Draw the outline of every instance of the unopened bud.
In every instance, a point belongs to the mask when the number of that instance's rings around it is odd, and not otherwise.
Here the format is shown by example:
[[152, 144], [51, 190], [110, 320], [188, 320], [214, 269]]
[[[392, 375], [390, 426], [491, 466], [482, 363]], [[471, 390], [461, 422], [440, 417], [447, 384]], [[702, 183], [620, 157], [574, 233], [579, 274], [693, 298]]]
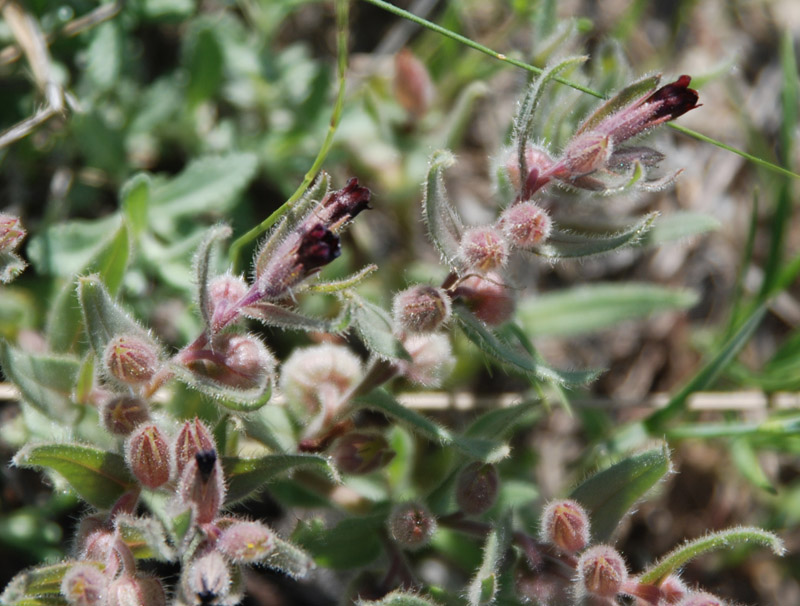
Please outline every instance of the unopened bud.
[[[303, 417], [316, 414], [322, 410], [338, 404], [341, 397], [361, 379], [363, 372], [361, 362], [347, 347], [326, 343], [295, 350], [283, 365], [280, 381], [280, 385], [288, 403]], [[331, 413], [335, 411], [325, 411]]]
[[433, 84], [426, 68], [422, 62], [417, 59], [409, 49], [403, 48], [395, 57], [395, 67], [394, 90], [397, 101], [410, 113], [418, 118], [423, 116], [429, 108], [433, 99], [434, 91]]
[[590, 527], [589, 518], [585, 510], [580, 504], [573, 500], [566, 499], [554, 501], [548, 504], [542, 513], [541, 522], [541, 541], [554, 545], [566, 553], [574, 553], [583, 549], [588, 545], [590, 536]]
[[181, 476], [178, 492], [182, 501], [193, 506], [195, 513], [195, 524], [207, 524], [213, 521], [223, 504], [226, 492], [222, 467], [220, 462], [214, 450], [196, 452], [193, 460], [186, 465]]
[[513, 291], [504, 284], [502, 279], [497, 273], [489, 273], [482, 277], [473, 275], [469, 276], [462, 280], [454, 291], [454, 295], [464, 301], [469, 309], [481, 320], [491, 326], [500, 325], [511, 318], [515, 309], [515, 299]]
[[[529, 174], [535, 172], [536, 176], [546, 173], [554, 164], [553, 160], [545, 150], [535, 146], [528, 144], [526, 148], [526, 167]], [[504, 165], [509, 181], [516, 190], [520, 190], [523, 184], [520, 179], [520, 172], [518, 152], [516, 146], [506, 150], [504, 154], [505, 160]], [[528, 175], [526, 175], [526, 180], [528, 179]]]
[[108, 583], [107, 578], [97, 567], [89, 564], [76, 564], [69, 569], [64, 576], [61, 585], [61, 592], [70, 606], [100, 606], [105, 604], [106, 592]]
[[15, 250], [25, 237], [27, 232], [22, 225], [20, 218], [6, 213], [0, 213], [0, 252], [9, 252]]
[[450, 299], [443, 289], [425, 285], [417, 285], [395, 294], [393, 305], [393, 315], [397, 325], [400, 330], [416, 333], [426, 333], [435, 331], [445, 322], [449, 319], [451, 311]]
[[464, 232], [459, 248], [458, 255], [466, 269], [483, 273], [504, 266], [508, 257], [508, 244], [503, 233], [491, 226], [482, 226], [469, 229]]
[[117, 396], [102, 405], [100, 413], [104, 427], [112, 434], [123, 436], [130, 435], [136, 427], [150, 420], [149, 407], [143, 399], [133, 396]]
[[107, 606], [166, 606], [166, 596], [164, 588], [159, 579], [151, 576], [124, 573], [109, 585]]
[[242, 277], [226, 274], [218, 276], [211, 280], [208, 287], [208, 292], [212, 316], [216, 318], [223, 317], [225, 312], [241, 300], [250, 288]]
[[532, 202], [522, 202], [509, 207], [501, 216], [498, 223], [512, 245], [525, 250], [530, 250], [548, 239], [552, 228], [552, 222], [546, 211]]
[[224, 530], [216, 542], [216, 548], [234, 563], [250, 563], [262, 560], [271, 554], [275, 547], [275, 536], [273, 531], [265, 525], [259, 522], [236, 522]]
[[440, 385], [450, 374], [455, 364], [455, 360], [449, 338], [445, 334], [431, 333], [408, 335], [403, 341], [403, 345], [411, 357], [411, 361], [400, 361], [398, 366], [403, 375], [409, 380], [417, 384], [428, 387], [435, 387]]
[[604, 167], [612, 153], [611, 136], [593, 132], [586, 132], [576, 137], [566, 148], [563, 163], [564, 167], [563, 174], [559, 173], [559, 177], [568, 180], [587, 175]]
[[177, 435], [173, 444], [173, 452], [177, 474], [177, 477], [181, 477], [185, 467], [190, 461], [194, 460], [196, 454], [201, 451], [216, 451], [216, 446], [214, 440], [209, 430], [206, 426], [199, 418], [195, 417], [194, 421], [186, 421]]
[[249, 335], [234, 335], [223, 339], [222, 352], [224, 356], [225, 365], [230, 372], [223, 375], [223, 382], [233, 387], [248, 388], [260, 384], [266, 376], [273, 375], [276, 363], [275, 359], [260, 339]]
[[112, 531], [104, 528], [91, 529], [92, 523], [85, 527], [82, 520], [78, 533], [77, 544], [79, 548], [80, 559], [84, 561], [98, 561], [104, 564], [104, 571], [109, 577], [113, 577], [122, 566], [122, 560], [114, 547], [117, 539]]
[[414, 502], [410, 502], [396, 505], [388, 517], [388, 525], [391, 536], [403, 548], [414, 550], [427, 545], [435, 532], [437, 527], [436, 519], [424, 505]]
[[231, 575], [228, 564], [220, 553], [216, 551], [209, 551], [195, 559], [184, 573], [182, 581], [183, 590], [191, 604], [207, 604], [226, 603], [225, 599], [231, 592]]
[[727, 606], [727, 602], [712, 594], [705, 592], [693, 592], [684, 597], [678, 604], [681, 606]]
[[688, 592], [688, 590], [685, 584], [678, 576], [673, 574], [666, 577], [661, 583], [659, 587], [662, 598], [667, 604], [677, 604], [685, 597]]
[[351, 432], [340, 438], [334, 443], [332, 455], [337, 468], [347, 474], [367, 474], [385, 466], [394, 458], [395, 454], [384, 437], [378, 433]]
[[619, 593], [627, 580], [628, 574], [626, 566], [622, 557], [614, 548], [607, 545], [597, 545], [586, 550], [580, 557], [577, 568], [580, 586], [587, 593], [598, 597], [613, 598]]
[[153, 344], [137, 336], [129, 335], [120, 335], [111, 340], [105, 349], [104, 358], [105, 367], [112, 376], [121, 382], [130, 385], [138, 385], [150, 381], [158, 369], [159, 365], [158, 353]]
[[476, 516], [485, 513], [494, 505], [498, 494], [499, 482], [499, 476], [495, 465], [473, 462], [463, 469], [458, 478], [455, 495], [457, 503], [463, 513]]
[[134, 475], [141, 484], [147, 488], [154, 489], [164, 484], [169, 480], [171, 470], [169, 448], [169, 442], [161, 430], [156, 425], [144, 425], [137, 428], [128, 438], [125, 449], [125, 458], [127, 463]]

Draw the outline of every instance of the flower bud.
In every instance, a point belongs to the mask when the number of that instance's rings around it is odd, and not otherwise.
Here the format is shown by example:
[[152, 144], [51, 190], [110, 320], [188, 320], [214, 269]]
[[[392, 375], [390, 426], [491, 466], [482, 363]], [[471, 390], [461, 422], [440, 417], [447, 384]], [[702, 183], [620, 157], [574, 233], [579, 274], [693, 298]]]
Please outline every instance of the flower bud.
[[122, 560], [115, 548], [116, 539], [114, 532], [104, 527], [99, 527], [92, 529], [94, 522], [84, 525], [86, 520], [82, 521], [78, 531], [77, 545], [80, 559], [84, 561], [96, 561], [101, 562], [105, 565], [104, 573], [112, 578], [122, 567]]
[[456, 502], [464, 514], [476, 516], [483, 514], [493, 506], [497, 498], [499, 485], [499, 476], [495, 465], [473, 462], [463, 469], [459, 475], [455, 492]]
[[334, 410], [326, 410], [339, 404], [340, 398], [361, 379], [363, 372], [361, 362], [347, 347], [325, 343], [319, 345], [296, 349], [283, 365], [280, 381], [280, 385], [288, 403], [302, 417], [316, 414], [324, 409], [326, 413], [335, 414]]
[[352, 432], [340, 438], [334, 443], [332, 455], [337, 468], [344, 473], [359, 475], [370, 473], [387, 465], [395, 457], [395, 452], [391, 450], [387, 441], [382, 435], [376, 433]]
[[119, 381], [128, 385], [138, 385], [148, 382], [154, 375], [158, 369], [159, 365], [158, 353], [153, 344], [139, 337], [131, 335], [120, 335], [111, 340], [106, 347], [103, 358], [105, 367], [110, 374]]
[[491, 326], [501, 325], [512, 317], [515, 307], [515, 299], [513, 291], [504, 284], [501, 277], [495, 273], [489, 273], [482, 277], [473, 275], [462, 280], [454, 291], [454, 296], [461, 298], [472, 312], [482, 321]]
[[100, 414], [104, 426], [110, 433], [121, 436], [128, 436], [134, 431], [136, 427], [150, 420], [149, 407], [143, 399], [133, 396], [117, 396], [104, 403], [101, 409]]
[[705, 592], [692, 592], [684, 597], [679, 603], [679, 606], [727, 606], [727, 602], [712, 594]]
[[628, 572], [624, 561], [619, 553], [614, 548], [607, 545], [598, 545], [590, 548], [581, 555], [577, 566], [578, 580], [581, 588], [591, 595], [607, 598], [613, 598], [619, 593], [627, 580]]
[[216, 549], [235, 563], [250, 563], [262, 560], [271, 554], [275, 547], [275, 536], [273, 531], [265, 525], [259, 522], [236, 522], [224, 530], [217, 540]]
[[393, 539], [403, 548], [414, 550], [423, 547], [429, 543], [437, 527], [436, 519], [424, 505], [414, 502], [407, 502], [394, 507], [388, 518], [388, 528]]
[[227, 311], [245, 296], [249, 289], [248, 285], [242, 277], [225, 274], [216, 277], [210, 281], [208, 288], [211, 314], [214, 319], [224, 317]]
[[563, 163], [564, 168], [561, 172], [557, 171], [559, 178], [568, 180], [587, 175], [604, 167], [612, 153], [612, 143], [609, 135], [590, 131], [581, 134], [574, 138], [567, 147], [565, 151]]
[[166, 595], [162, 583], [156, 577], [136, 574], [124, 573], [109, 585], [107, 606], [166, 606]]
[[184, 503], [192, 505], [195, 512], [195, 524], [207, 524], [213, 521], [223, 504], [226, 492], [222, 467], [220, 462], [214, 450], [198, 451], [193, 460], [187, 463], [181, 476], [178, 491], [179, 496]]
[[[554, 163], [547, 152], [544, 149], [528, 144], [526, 148], [526, 165], [529, 175], [535, 171], [535, 176], [541, 175], [549, 171]], [[520, 171], [518, 153], [517, 147], [515, 146], [506, 150], [504, 155], [505, 159], [504, 166], [508, 178], [512, 185], [516, 190], [520, 190], [523, 184], [520, 179]], [[526, 175], [526, 180], [528, 179], [528, 175]]]
[[88, 564], [76, 564], [67, 571], [62, 580], [61, 587], [61, 592], [70, 606], [98, 606], [105, 605], [106, 592], [108, 583], [107, 578], [96, 566]]
[[469, 229], [464, 232], [459, 247], [458, 256], [466, 269], [484, 273], [488, 271], [502, 267], [506, 263], [508, 256], [508, 244], [503, 233], [491, 226], [481, 226]]
[[420, 119], [428, 110], [434, 97], [434, 88], [429, 74], [423, 63], [416, 58], [408, 48], [405, 48], [395, 55], [395, 66], [394, 89], [395, 97], [402, 107], [415, 117]]
[[455, 364], [455, 360], [449, 338], [443, 334], [430, 333], [432, 334], [416, 334], [408, 335], [403, 341], [403, 345], [411, 357], [411, 361], [398, 361], [398, 366], [403, 375], [409, 380], [417, 384], [428, 387], [435, 387], [440, 385], [450, 374]]
[[541, 541], [554, 545], [566, 553], [575, 553], [585, 548], [589, 544], [590, 532], [589, 517], [581, 505], [573, 500], [566, 499], [553, 501], [547, 505], [542, 514], [541, 521]]
[[168, 481], [170, 477], [171, 470], [168, 439], [156, 425], [144, 425], [137, 428], [129, 437], [126, 442], [125, 453], [126, 462], [137, 479], [144, 486], [151, 489], [157, 488]]
[[275, 364], [275, 359], [260, 339], [249, 335], [226, 335], [222, 340], [222, 353], [228, 372], [223, 373], [222, 377], [216, 377], [228, 386], [247, 389], [260, 384], [264, 381], [265, 377], [274, 374]]
[[552, 222], [546, 211], [532, 202], [521, 202], [506, 209], [500, 217], [498, 224], [512, 245], [525, 250], [530, 250], [548, 239], [552, 228]]
[[225, 599], [231, 591], [231, 575], [228, 564], [220, 553], [212, 550], [196, 558], [185, 571], [182, 580], [182, 588], [190, 604], [207, 604], [226, 603]]
[[449, 319], [451, 311], [450, 299], [443, 289], [425, 285], [417, 285], [395, 294], [393, 305], [393, 314], [396, 325], [401, 330], [416, 333], [426, 333], [435, 331], [445, 322]]
[[193, 460], [198, 452], [203, 451], [216, 450], [216, 446], [213, 438], [209, 430], [204, 423], [196, 417], [193, 421], [185, 421], [181, 429], [177, 435], [173, 444], [173, 452], [177, 474], [180, 479], [187, 463]]
[[659, 587], [663, 600], [668, 604], [676, 604], [684, 598], [689, 591], [683, 581], [676, 575], [673, 574], [666, 577], [661, 583]]
[[9, 252], [15, 250], [25, 237], [27, 232], [22, 225], [20, 218], [6, 213], [0, 213], [0, 252]]

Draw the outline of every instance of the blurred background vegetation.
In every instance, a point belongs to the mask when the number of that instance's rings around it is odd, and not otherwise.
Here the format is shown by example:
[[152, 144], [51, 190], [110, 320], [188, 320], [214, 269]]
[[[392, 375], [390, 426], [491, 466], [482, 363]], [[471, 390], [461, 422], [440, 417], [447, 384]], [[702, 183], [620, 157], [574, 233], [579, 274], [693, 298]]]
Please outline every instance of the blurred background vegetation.
[[[0, 3], [0, 129], [6, 129], [60, 101], [64, 107], [0, 150], [0, 207], [21, 215], [30, 235], [22, 251], [32, 268], [0, 293], [0, 335], [31, 349], [41, 347], [50, 312], [70, 273], [84, 269], [117, 221], [120, 206], [134, 225], [134, 253], [120, 295], [170, 345], [182, 344], [199, 329], [191, 301], [190, 258], [208, 224], [229, 219], [238, 235], [264, 219], [294, 191], [311, 165], [328, 128], [336, 85], [335, 15], [331, 3], [296, 0], [133, 0], [113, 2], [29, 0]], [[591, 202], [567, 196], [551, 209], [558, 216], [613, 226], [636, 212], [694, 213], [701, 235], [656, 247], [642, 247], [579, 263], [533, 261], [512, 269], [537, 300], [583, 283], [637, 280], [696, 292], [692, 307], [573, 333], [569, 321], [535, 324], [532, 335], [541, 354], [556, 366], [606, 368], [607, 372], [583, 393], [570, 392], [571, 408], [554, 403], [518, 436], [504, 475], [536, 480], [519, 488], [521, 506], [559, 495], [615, 451], [666, 435], [674, 449], [677, 474], [626, 523], [620, 541], [635, 570], [684, 538], [740, 523], [764, 525], [782, 535], [791, 554], [782, 559], [738, 550], [691, 564], [684, 577], [736, 602], [769, 605], [800, 603], [800, 395], [800, 259], [797, 183], [712, 145], [674, 132], [658, 140], [670, 169], [685, 169], [674, 187], [659, 193], [605, 198]], [[419, 204], [428, 157], [435, 148], [451, 147], [460, 160], [447, 174], [451, 196], [471, 222], [496, 215], [491, 160], [508, 141], [511, 115], [530, 75], [360, 1], [351, 6], [350, 55], [343, 117], [325, 168], [339, 187], [352, 175], [372, 189], [374, 209], [349, 231], [343, 259], [325, 271], [331, 278], [375, 262], [381, 270], [362, 289], [381, 302], [410, 282], [441, 279], [443, 270], [421, 226]], [[395, 3], [505, 54], [541, 67], [554, 58], [586, 51], [591, 57], [582, 79], [597, 91], [608, 92], [642, 73], [691, 74], [704, 106], [680, 119], [680, 123], [796, 172], [800, 169], [797, 136], [800, 5], [792, 0], [561, 1], [420, 1]], [[22, 567], [62, 555], [80, 511], [74, 498], [46, 487], [36, 473], [3, 466], [0, 491], [0, 587]], [[679, 392], [764, 302], [767, 314], [716, 380], [689, 386], [725, 393], [718, 406], [693, 411], [684, 399], [671, 423], [637, 439], [614, 430], [650, 413], [658, 394]], [[489, 364], [466, 343], [455, 342], [461, 355], [450, 388], [489, 396], [530, 390], [530, 384]], [[431, 105], [422, 112], [409, 112], [396, 95], [394, 55], [407, 46], [425, 66], [431, 78]], [[336, 585], [322, 576], [316, 593], [269, 574], [250, 581], [250, 603], [336, 603]], [[559, 142], [596, 101], [581, 93], [557, 85], [541, 134]], [[22, 436], [14, 402], [2, 402], [6, 462]], [[274, 331], [266, 337], [281, 359], [308, 336]], [[50, 53], [31, 62], [20, 51], [45, 35]], [[136, 218], [136, 191], [146, 181], [150, 197], [148, 216]], [[280, 517], [279, 503], [249, 504], [247, 513]], [[319, 297], [305, 303], [323, 314], [332, 302]], [[452, 424], [463, 425], [470, 413], [447, 413]]]

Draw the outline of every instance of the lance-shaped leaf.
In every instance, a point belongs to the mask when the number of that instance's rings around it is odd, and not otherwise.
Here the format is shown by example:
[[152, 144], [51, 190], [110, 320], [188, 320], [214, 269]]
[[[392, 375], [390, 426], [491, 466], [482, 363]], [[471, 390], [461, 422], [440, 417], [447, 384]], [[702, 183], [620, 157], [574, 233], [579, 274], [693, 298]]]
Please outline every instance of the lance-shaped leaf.
[[135, 175], [123, 184], [119, 192], [120, 205], [133, 235], [137, 238], [147, 229], [148, 213], [152, 180], [146, 173], [140, 173]]
[[304, 284], [298, 290], [316, 293], [335, 293], [358, 286], [361, 282], [378, 269], [377, 265], [373, 264], [369, 264], [358, 271], [342, 279], [323, 282]]
[[326, 476], [334, 482], [338, 482], [338, 475], [335, 469], [326, 458], [317, 455], [305, 454], [290, 455], [280, 454], [275, 454], [256, 458], [223, 457], [222, 461], [226, 480], [228, 484], [227, 502], [234, 502], [244, 499], [263, 488], [271, 481], [286, 473], [290, 473], [297, 469], [307, 469], [314, 470]]
[[23, 448], [15, 456], [12, 462], [21, 467], [41, 467], [55, 471], [65, 479], [79, 496], [98, 509], [109, 509], [122, 494], [136, 486], [136, 480], [131, 476], [122, 456], [93, 447], [79, 444], [31, 444]]
[[257, 384], [249, 388], [236, 387], [216, 380], [212, 377], [194, 372], [182, 365], [173, 364], [169, 366], [174, 373], [175, 377], [190, 387], [214, 399], [216, 403], [233, 412], [246, 413], [254, 412], [262, 408], [270, 401], [272, 394], [271, 379], [265, 375]]
[[[72, 561], [49, 565], [40, 566], [22, 571], [13, 578], [0, 596], [0, 605], [15, 606], [23, 604], [34, 604], [30, 600], [36, 598], [46, 599], [60, 594], [62, 581], [64, 576], [76, 562]], [[81, 564], [95, 565], [101, 571], [104, 567], [103, 563], [94, 561], [81, 561]], [[50, 603], [46, 601], [42, 604]]]
[[303, 550], [289, 542], [275, 536], [275, 542], [273, 551], [262, 562], [269, 567], [277, 569], [283, 572], [293, 578], [300, 579], [305, 577], [315, 566], [313, 559]]
[[115, 528], [119, 531], [121, 539], [131, 550], [136, 559], [154, 559], [166, 562], [174, 561], [176, 557], [175, 551], [167, 542], [164, 528], [156, 519], [147, 517], [137, 517], [127, 514], [119, 514], [114, 519]]
[[6, 284], [11, 282], [19, 275], [20, 275], [27, 265], [23, 259], [13, 252], [7, 251], [0, 251], [0, 283]]
[[415, 411], [405, 407], [384, 390], [377, 389], [353, 401], [356, 408], [367, 408], [379, 411], [398, 421], [413, 431], [441, 444], [454, 447], [472, 458], [486, 462], [497, 462], [507, 456], [509, 452], [508, 445], [497, 441], [455, 435], [447, 429], [426, 418]]
[[378, 306], [350, 292], [347, 296], [353, 323], [359, 336], [369, 351], [384, 360], [411, 360], [410, 356], [398, 339], [394, 336], [393, 331], [392, 321], [388, 313]]
[[539, 380], [569, 386], [581, 385], [589, 382], [596, 378], [598, 371], [568, 371], [553, 369], [533, 358], [528, 352], [502, 341], [482, 322], [467, 309], [460, 305], [455, 305], [453, 311], [459, 321], [459, 326], [467, 337], [484, 353], [509, 366], [530, 375]]
[[592, 130], [605, 119], [618, 111], [651, 93], [657, 88], [661, 78], [660, 74], [646, 76], [623, 88], [591, 114], [576, 131], [576, 135]]
[[555, 228], [548, 239], [534, 251], [537, 255], [553, 260], [563, 258], [575, 258], [601, 254], [638, 244], [643, 236], [652, 228], [658, 213], [650, 213], [639, 221], [615, 233], [603, 235], [581, 232], [559, 228]]
[[383, 549], [381, 539], [382, 531], [385, 526], [385, 512], [378, 515], [348, 518], [327, 529], [321, 520], [312, 520], [300, 523], [292, 535], [292, 540], [309, 552], [318, 565], [339, 570], [353, 569], [368, 565], [379, 557]]
[[386, 595], [382, 599], [375, 601], [368, 601], [360, 600], [357, 606], [440, 606], [437, 602], [426, 598], [415, 593], [409, 593], [398, 590]]
[[[57, 296], [49, 317], [47, 333], [52, 349], [59, 352], [69, 351], [77, 345], [82, 331], [82, 313], [77, 297], [74, 281], [70, 279]], [[130, 253], [130, 247], [128, 231], [125, 223], [121, 222], [118, 228], [105, 240], [103, 244], [79, 273], [85, 274], [96, 273], [98, 278], [112, 294], [117, 292], [122, 282]]]
[[157, 351], [158, 347], [148, 332], [144, 329], [114, 301], [98, 275], [78, 278], [78, 296], [89, 341], [98, 359], [102, 360], [109, 342], [117, 336], [124, 335], [139, 338]]
[[481, 565], [472, 579], [467, 590], [467, 598], [469, 606], [488, 606], [495, 603], [499, 587], [498, 581], [502, 573], [500, 565], [505, 552], [508, 547], [510, 536], [508, 519], [504, 519], [494, 526], [488, 535], [485, 543]]
[[667, 446], [651, 450], [627, 458], [594, 475], [583, 482], [569, 496], [578, 501], [586, 508], [591, 520], [591, 529], [593, 542], [598, 543], [607, 542], [625, 514], [643, 495], [660, 481], [672, 469]]
[[209, 283], [211, 277], [210, 268], [211, 256], [214, 244], [231, 236], [232, 230], [228, 225], [221, 224], [211, 227], [206, 233], [194, 257], [195, 274], [198, 291], [198, 306], [207, 330], [212, 330], [212, 304], [210, 300]]
[[740, 527], [712, 533], [698, 539], [686, 542], [663, 557], [639, 577], [639, 582], [657, 585], [669, 575], [675, 572], [692, 559], [710, 551], [729, 548], [739, 544], [758, 545], [771, 549], [774, 554], [780, 556], [786, 551], [782, 540], [774, 534], [758, 528], [750, 527]]
[[488, 439], [503, 439], [515, 429], [517, 424], [523, 421], [533, 422], [538, 403], [534, 401], [525, 401], [515, 405], [491, 410], [481, 415], [473, 421], [465, 431], [464, 435], [470, 437], [476, 437]]
[[702, 213], [684, 211], [658, 217], [651, 229], [638, 241], [638, 245], [644, 247], [657, 246], [664, 243], [682, 240], [707, 232], [717, 230], [720, 226], [719, 220], [712, 216]]
[[77, 412], [72, 402], [71, 395], [76, 385], [81, 362], [74, 358], [42, 354], [28, 354], [13, 347], [4, 341], [0, 341], [0, 365], [7, 379], [16, 385], [25, 401], [50, 418], [65, 422], [72, 422]]
[[305, 315], [277, 304], [262, 300], [242, 309], [242, 314], [249, 318], [258, 320], [266, 325], [286, 329], [303, 330], [313, 332], [334, 332], [335, 323], [326, 320]]
[[528, 336], [566, 336], [589, 333], [607, 328], [631, 319], [645, 317], [657, 312], [690, 307], [696, 303], [697, 295], [690, 291], [667, 288], [650, 284], [630, 283], [626, 284], [598, 283], [573, 288], [552, 294], [543, 294], [523, 301], [518, 308], [517, 316]]
[[426, 181], [423, 202], [423, 217], [432, 241], [447, 265], [453, 266], [457, 256], [463, 230], [463, 223], [457, 212], [448, 199], [442, 174], [445, 169], [453, 165], [455, 160], [451, 152], [444, 150], [438, 150], [432, 155]]

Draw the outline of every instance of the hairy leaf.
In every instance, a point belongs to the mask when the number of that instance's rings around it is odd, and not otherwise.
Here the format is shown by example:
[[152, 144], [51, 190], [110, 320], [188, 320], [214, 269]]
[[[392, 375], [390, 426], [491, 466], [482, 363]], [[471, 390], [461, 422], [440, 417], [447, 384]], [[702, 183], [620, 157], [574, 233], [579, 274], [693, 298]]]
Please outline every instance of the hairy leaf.
[[339, 478], [337, 473], [325, 457], [308, 454], [275, 454], [256, 458], [223, 457], [222, 461], [228, 486], [227, 498], [228, 502], [235, 502], [246, 498], [261, 489], [272, 480], [286, 473], [290, 473], [297, 469], [310, 469], [319, 472], [335, 481]]

